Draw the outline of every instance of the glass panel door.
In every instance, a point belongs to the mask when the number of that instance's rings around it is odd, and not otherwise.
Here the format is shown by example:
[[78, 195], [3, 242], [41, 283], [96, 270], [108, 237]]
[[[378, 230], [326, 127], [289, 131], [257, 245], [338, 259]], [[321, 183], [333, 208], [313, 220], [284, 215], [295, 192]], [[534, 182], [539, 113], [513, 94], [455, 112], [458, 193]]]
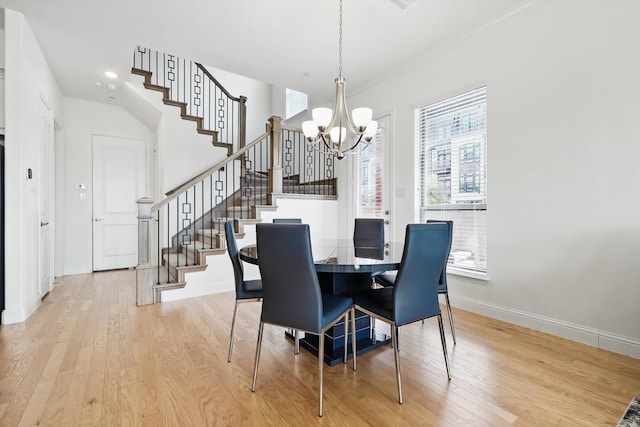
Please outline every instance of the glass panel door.
[[379, 126], [375, 137], [367, 147], [352, 157], [353, 216], [350, 227], [352, 233], [354, 218], [383, 218], [385, 222], [385, 241], [393, 241], [391, 222], [392, 214], [391, 206], [393, 202], [391, 194], [392, 169], [391, 154], [391, 117], [387, 115], [377, 119]]

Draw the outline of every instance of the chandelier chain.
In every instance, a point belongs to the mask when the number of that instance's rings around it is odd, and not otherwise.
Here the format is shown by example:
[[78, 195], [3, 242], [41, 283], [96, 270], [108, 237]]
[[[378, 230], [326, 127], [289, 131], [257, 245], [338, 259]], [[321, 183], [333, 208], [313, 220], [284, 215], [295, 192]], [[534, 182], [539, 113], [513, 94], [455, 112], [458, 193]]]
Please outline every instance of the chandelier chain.
[[339, 0], [339, 76], [341, 79], [342, 75], [342, 0]]

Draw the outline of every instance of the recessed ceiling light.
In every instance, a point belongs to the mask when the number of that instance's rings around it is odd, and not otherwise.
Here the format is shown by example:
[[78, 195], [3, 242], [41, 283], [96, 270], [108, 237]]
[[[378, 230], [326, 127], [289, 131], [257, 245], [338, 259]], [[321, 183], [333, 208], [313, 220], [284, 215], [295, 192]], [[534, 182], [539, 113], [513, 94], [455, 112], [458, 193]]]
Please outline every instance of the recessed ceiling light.
[[107, 86], [109, 90], [115, 91], [117, 89], [116, 85], [112, 84], [110, 84]]
[[102, 86], [102, 83], [100, 82], [95, 82], [95, 85], [98, 86]]
[[114, 79], [118, 78], [118, 74], [112, 71], [105, 71], [104, 74], [107, 78]]
[[407, 8], [410, 5], [416, 1], [414, 0], [389, 0], [393, 3], [400, 8], [403, 9]]

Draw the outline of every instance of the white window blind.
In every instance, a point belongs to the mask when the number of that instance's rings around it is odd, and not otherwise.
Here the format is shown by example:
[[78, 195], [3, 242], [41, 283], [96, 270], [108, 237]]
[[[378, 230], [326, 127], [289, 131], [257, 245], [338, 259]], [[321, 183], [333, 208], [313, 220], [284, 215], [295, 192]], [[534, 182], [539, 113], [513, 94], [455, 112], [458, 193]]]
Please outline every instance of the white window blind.
[[453, 243], [448, 265], [455, 270], [477, 274], [487, 274], [487, 164], [486, 87], [477, 89], [434, 104], [419, 108], [415, 111], [417, 163], [420, 195], [419, 222], [431, 219], [453, 220]]

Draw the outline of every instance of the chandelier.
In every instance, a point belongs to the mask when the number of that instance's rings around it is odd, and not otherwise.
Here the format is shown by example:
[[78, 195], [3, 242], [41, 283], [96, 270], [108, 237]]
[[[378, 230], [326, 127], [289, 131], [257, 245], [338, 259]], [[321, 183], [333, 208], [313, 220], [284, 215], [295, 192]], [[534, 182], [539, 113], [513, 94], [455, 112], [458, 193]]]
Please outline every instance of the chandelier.
[[322, 143], [328, 151], [338, 159], [344, 158], [346, 152], [351, 152], [357, 147], [366, 148], [376, 133], [378, 125], [372, 118], [373, 113], [371, 108], [364, 107], [356, 108], [352, 111], [352, 121], [349, 116], [345, 96], [345, 80], [342, 76], [342, 0], [339, 0], [339, 71], [338, 76], [335, 80], [336, 88], [336, 97], [334, 109], [326, 108], [316, 108], [312, 110], [312, 120], [303, 122], [302, 129], [307, 142], [317, 150]]

